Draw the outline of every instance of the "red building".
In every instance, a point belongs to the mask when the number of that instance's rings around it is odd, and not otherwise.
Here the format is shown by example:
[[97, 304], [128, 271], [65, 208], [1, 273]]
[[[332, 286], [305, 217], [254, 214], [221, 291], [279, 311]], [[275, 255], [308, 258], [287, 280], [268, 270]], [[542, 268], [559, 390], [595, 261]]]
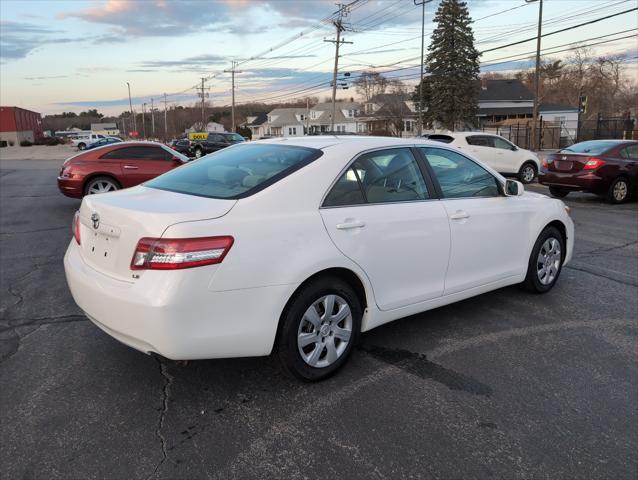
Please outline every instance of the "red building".
[[40, 113], [35, 112], [17, 107], [0, 106], [0, 140], [9, 142], [12, 141], [17, 145], [23, 140], [27, 140], [31, 142], [43, 137], [42, 122]]

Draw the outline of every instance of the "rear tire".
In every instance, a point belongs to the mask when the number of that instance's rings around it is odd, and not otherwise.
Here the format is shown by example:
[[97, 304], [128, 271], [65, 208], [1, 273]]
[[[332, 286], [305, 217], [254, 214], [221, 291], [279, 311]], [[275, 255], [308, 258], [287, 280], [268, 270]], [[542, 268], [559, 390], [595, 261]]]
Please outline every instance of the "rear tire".
[[330, 377], [345, 364], [359, 336], [362, 313], [360, 300], [351, 286], [339, 278], [326, 276], [315, 279], [298, 291], [290, 300], [280, 319], [280, 327], [277, 339], [276, 350], [284, 369], [294, 376], [305, 381], [318, 381]]
[[558, 279], [562, 269], [563, 261], [565, 257], [565, 240], [561, 232], [555, 226], [548, 226], [541, 233], [536, 241], [531, 253], [528, 264], [528, 268], [526, 277], [522, 285], [529, 291], [537, 293], [545, 293], [552, 289]]
[[84, 196], [89, 195], [101, 193], [106, 193], [119, 190], [121, 187], [117, 181], [111, 177], [105, 176], [100, 176], [92, 178], [86, 182], [84, 189]]
[[618, 204], [626, 202], [630, 197], [630, 185], [628, 180], [624, 177], [619, 177], [613, 181], [609, 188], [607, 195], [608, 200], [613, 204]]
[[518, 176], [519, 180], [524, 184], [529, 184], [533, 182], [537, 175], [537, 170], [534, 164], [530, 162], [525, 162], [521, 167], [519, 171]]
[[563, 198], [567, 196], [570, 192], [566, 189], [553, 186], [549, 186], [549, 191], [551, 196], [557, 198]]
[[78, 150], [82, 150], [81, 151], [86, 149], [86, 144], [84, 143], [79, 143], [78, 146]]

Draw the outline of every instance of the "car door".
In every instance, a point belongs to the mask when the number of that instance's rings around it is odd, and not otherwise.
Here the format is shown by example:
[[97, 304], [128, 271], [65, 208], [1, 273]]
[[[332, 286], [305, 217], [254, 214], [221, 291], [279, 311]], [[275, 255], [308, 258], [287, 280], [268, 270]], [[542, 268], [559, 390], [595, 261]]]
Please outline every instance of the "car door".
[[495, 160], [495, 150], [493, 146], [493, 142], [491, 137], [486, 135], [470, 135], [465, 138], [468, 147], [461, 149], [468, 151], [472, 155], [488, 165], [498, 171]]
[[522, 197], [506, 197], [501, 192], [500, 182], [494, 175], [472, 160], [457, 152], [442, 148], [422, 147], [420, 151], [431, 169], [433, 179], [442, 197], [441, 202], [448, 216], [451, 235], [451, 253], [445, 283], [444, 295], [452, 294], [525, 273], [529, 257], [530, 221], [533, 214], [528, 201]]
[[173, 159], [173, 155], [169, 152], [158, 146], [127, 146], [110, 151], [101, 158], [116, 159], [120, 161], [121, 169], [121, 183], [124, 188], [140, 184], [161, 174], [175, 167], [179, 164]]
[[490, 137], [494, 148], [494, 160], [492, 168], [502, 173], [517, 173], [522, 165], [523, 161], [518, 159], [521, 155], [519, 150], [514, 145], [502, 138], [497, 136]]
[[228, 141], [226, 140], [224, 136], [217, 134], [210, 134], [208, 141], [208, 150], [212, 152], [217, 151], [229, 145]]
[[370, 280], [378, 307], [382, 310], [390, 310], [442, 296], [450, 246], [450, 232], [445, 209], [436, 197], [433, 187], [410, 148], [393, 148], [373, 151], [357, 157], [336, 182], [327, 195], [320, 210], [323, 221], [332, 241], [342, 253], [362, 268]]

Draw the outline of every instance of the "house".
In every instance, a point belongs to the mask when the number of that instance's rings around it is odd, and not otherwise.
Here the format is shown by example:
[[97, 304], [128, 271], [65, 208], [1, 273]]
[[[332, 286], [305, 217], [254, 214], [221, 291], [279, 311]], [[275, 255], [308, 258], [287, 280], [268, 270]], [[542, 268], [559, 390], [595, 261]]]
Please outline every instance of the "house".
[[356, 116], [361, 112], [361, 104], [357, 102], [335, 102], [335, 113], [334, 126], [333, 128], [332, 115], [333, 107], [332, 102], [325, 102], [317, 105], [310, 109], [310, 115], [307, 124], [307, 130], [309, 134], [319, 134], [333, 131], [339, 133], [357, 133], [357, 123]]
[[120, 130], [117, 127], [116, 123], [91, 123], [91, 131], [94, 133], [103, 135], [108, 136], [116, 136], [120, 134]]
[[2, 106], [0, 109], [0, 140], [18, 144], [23, 141], [27, 141], [32, 142], [43, 137], [42, 123], [41, 114], [36, 112], [13, 106]]
[[[215, 122], [208, 122], [205, 127], [204, 131], [210, 133], [222, 133], [226, 131], [223, 125], [219, 123]], [[201, 127], [202, 123], [197, 123], [186, 130], [186, 134], [193, 133], [202, 132]]]
[[484, 78], [480, 80], [479, 99], [478, 105], [479, 109], [478, 117], [481, 125], [497, 123], [504, 120], [531, 118], [533, 108], [534, 96], [521, 81], [514, 79], [500, 79], [490, 80]]
[[268, 113], [265, 125], [266, 135], [273, 136], [281, 136], [285, 137], [292, 136], [303, 136], [305, 133], [305, 123], [307, 119], [307, 108], [277, 108]]
[[252, 135], [251, 139], [258, 139], [264, 137], [266, 134], [266, 123], [268, 119], [268, 114], [265, 112], [261, 112], [251, 115], [247, 116], [245, 124], [243, 126], [250, 129]]
[[386, 93], [374, 96], [363, 104], [363, 109], [356, 118], [357, 124], [357, 133], [366, 134], [372, 134], [389, 135], [401, 137], [413, 137], [417, 135], [417, 121], [416, 108], [414, 102], [410, 100], [407, 94]]

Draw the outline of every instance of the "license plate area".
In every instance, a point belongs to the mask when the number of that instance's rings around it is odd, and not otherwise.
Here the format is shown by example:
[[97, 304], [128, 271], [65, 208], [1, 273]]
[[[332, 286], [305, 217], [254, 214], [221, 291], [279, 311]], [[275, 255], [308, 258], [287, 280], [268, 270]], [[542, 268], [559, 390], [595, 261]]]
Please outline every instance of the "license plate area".
[[571, 170], [573, 166], [573, 161], [556, 160], [552, 163], [554, 163], [554, 168], [559, 171], [569, 171]]
[[90, 232], [86, 239], [82, 237], [82, 243], [85, 243], [84, 252], [85, 256], [88, 261], [96, 266], [106, 270], [111, 270], [114, 268], [116, 261], [116, 254], [117, 250], [116, 246], [118, 238], [98, 232]]

